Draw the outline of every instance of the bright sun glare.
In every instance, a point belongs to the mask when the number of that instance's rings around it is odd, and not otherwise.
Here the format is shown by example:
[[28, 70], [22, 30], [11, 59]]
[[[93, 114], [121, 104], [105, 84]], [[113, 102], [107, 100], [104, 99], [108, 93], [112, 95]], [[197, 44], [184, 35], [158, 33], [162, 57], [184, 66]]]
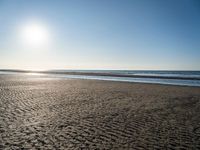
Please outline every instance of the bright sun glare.
[[49, 42], [49, 32], [47, 28], [47, 27], [40, 23], [36, 22], [30, 22], [28, 23], [23, 25], [20, 30], [21, 40], [24, 45], [29, 47], [30, 48], [36, 48], [40, 47], [47, 46]]

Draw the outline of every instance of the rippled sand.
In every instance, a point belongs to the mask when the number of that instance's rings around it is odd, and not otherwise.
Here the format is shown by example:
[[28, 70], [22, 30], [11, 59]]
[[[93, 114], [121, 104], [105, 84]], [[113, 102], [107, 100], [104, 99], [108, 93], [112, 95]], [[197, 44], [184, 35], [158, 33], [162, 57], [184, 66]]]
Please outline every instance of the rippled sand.
[[33, 148], [50, 149], [107, 149], [179, 149], [200, 149], [200, 88], [159, 85], [147, 84], [140, 84], [104, 81], [69, 79], [50, 78], [46, 76], [20, 75], [0, 75], [0, 149], [29, 149]]

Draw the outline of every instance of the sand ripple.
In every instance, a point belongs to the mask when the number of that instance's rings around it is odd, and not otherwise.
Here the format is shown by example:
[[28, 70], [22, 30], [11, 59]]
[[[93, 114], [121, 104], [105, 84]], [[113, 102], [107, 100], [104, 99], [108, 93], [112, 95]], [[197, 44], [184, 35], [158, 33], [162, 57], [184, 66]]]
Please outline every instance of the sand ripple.
[[0, 149], [81, 149], [174, 149], [200, 149], [200, 88], [154, 85], [148, 84], [137, 84], [114, 82], [83, 80], [46, 79], [42, 77], [6, 75], [0, 75]]

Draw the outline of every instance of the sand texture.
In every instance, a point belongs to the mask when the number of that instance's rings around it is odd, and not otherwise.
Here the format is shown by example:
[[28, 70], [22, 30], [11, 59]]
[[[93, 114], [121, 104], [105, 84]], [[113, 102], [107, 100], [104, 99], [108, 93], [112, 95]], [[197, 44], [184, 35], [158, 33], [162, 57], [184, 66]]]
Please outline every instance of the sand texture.
[[45, 76], [17, 75], [0, 75], [0, 149], [200, 149], [200, 88], [162, 85], [144, 84], [88, 80], [49, 78]]

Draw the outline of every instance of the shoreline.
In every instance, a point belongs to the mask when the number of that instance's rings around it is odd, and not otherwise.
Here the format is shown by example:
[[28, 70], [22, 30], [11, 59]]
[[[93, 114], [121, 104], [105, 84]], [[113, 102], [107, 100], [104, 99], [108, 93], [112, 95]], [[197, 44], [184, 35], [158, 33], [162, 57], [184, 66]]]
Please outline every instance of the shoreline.
[[59, 71], [36, 71], [20, 70], [8, 70], [4, 69], [6, 70], [1, 69], [0, 72], [5, 72], [22, 73], [37, 73], [50, 74], [71, 75], [78, 75], [93, 76], [97, 76], [114, 77], [120, 77], [137, 78], [144, 78], [161, 79], [170, 79], [187, 80], [200, 80], [200, 77], [185, 77], [169, 76], [162, 76], [146, 75], [139, 75], [119, 74], [115, 73], [117, 74], [111, 73], [102, 73], [98, 72], [98, 73], [90, 71], [92, 72], [89, 72], [73, 71], [67, 71], [63, 72]]
[[133, 77], [129, 77], [125, 75], [111, 74], [99, 73], [95, 73], [69, 72], [60, 72], [62, 73], [57, 72], [37, 71], [18, 71], [8, 70], [4, 71], [0, 70], [0, 74], [9, 75], [7, 74], [14, 75], [27, 75], [42, 76], [46, 76], [52, 78], [64, 78], [69, 79], [67, 78], [76, 79], [80, 79], [95, 80], [110, 81], [121, 82], [136, 83], [155, 84], [166, 85], [183, 86], [196, 87], [200, 87], [200, 80], [195, 80], [193, 77], [193, 80], [185, 80], [182, 78], [169, 79], [165, 77], [163, 78], [158, 77], [150, 78], [149, 76], [145, 76], [141, 77], [142, 76], [138, 76], [130, 75]]

